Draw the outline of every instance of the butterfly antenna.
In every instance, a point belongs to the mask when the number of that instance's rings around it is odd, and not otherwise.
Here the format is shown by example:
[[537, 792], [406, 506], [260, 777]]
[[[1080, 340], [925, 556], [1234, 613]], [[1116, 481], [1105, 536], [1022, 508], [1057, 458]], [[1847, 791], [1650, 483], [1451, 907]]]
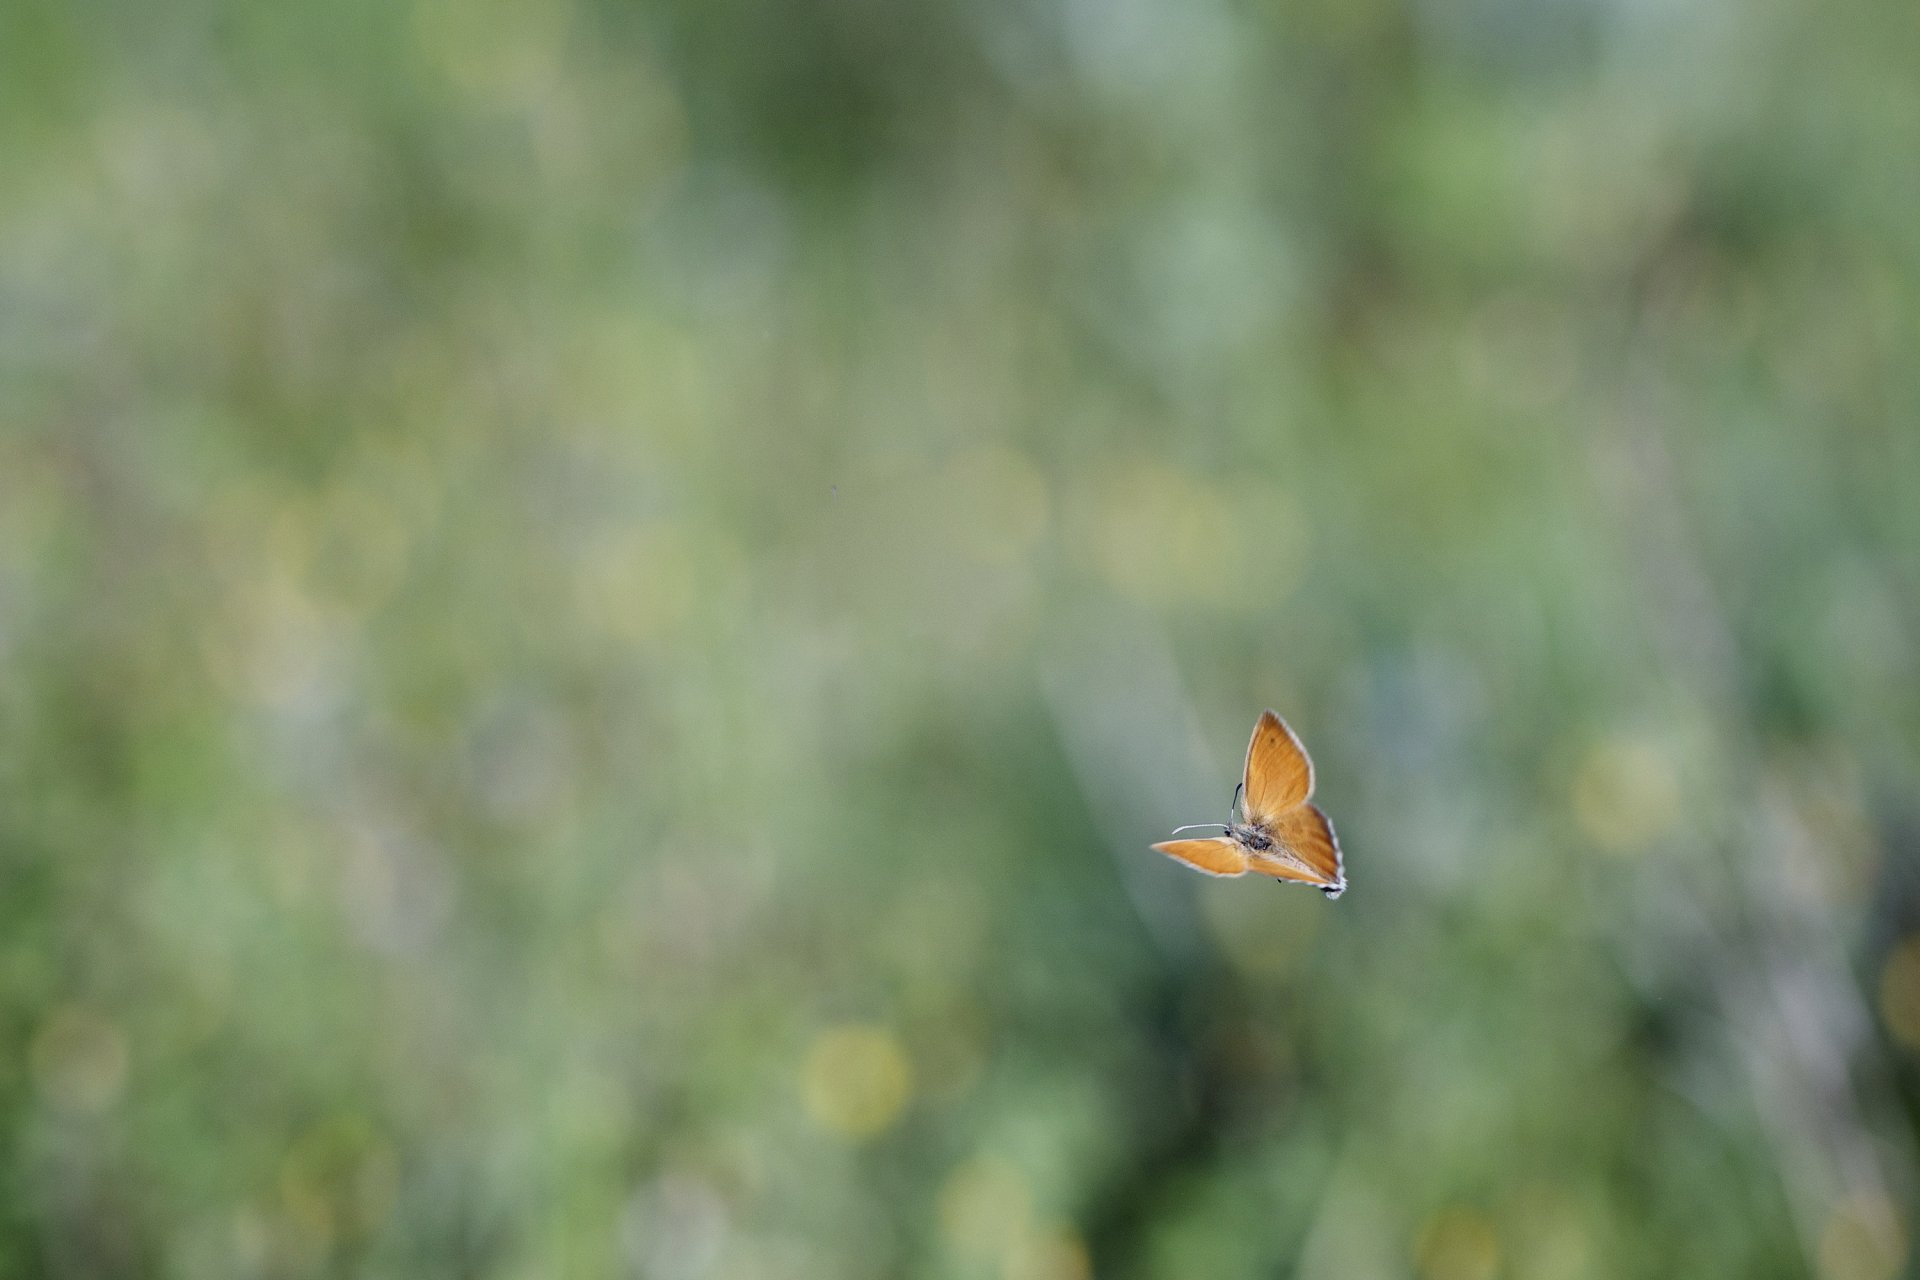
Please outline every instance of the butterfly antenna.
[[1220, 827], [1223, 831], [1227, 829], [1225, 824], [1189, 824], [1175, 829], [1171, 834], [1179, 834], [1184, 831], [1212, 827]]

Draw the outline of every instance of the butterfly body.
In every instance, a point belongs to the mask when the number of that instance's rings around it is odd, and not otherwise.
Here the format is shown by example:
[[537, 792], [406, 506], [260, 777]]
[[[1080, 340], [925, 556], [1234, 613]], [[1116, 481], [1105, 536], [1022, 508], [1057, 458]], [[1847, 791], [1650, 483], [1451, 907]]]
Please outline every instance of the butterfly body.
[[1264, 828], [1245, 824], [1229, 823], [1226, 827], [1225, 835], [1247, 850], [1255, 852], [1264, 852], [1274, 848], [1274, 839]]
[[1223, 825], [1223, 835], [1204, 839], [1166, 841], [1152, 847], [1212, 876], [1238, 876], [1252, 871], [1318, 888], [1330, 899], [1338, 898], [1346, 888], [1343, 857], [1330, 820], [1310, 799], [1314, 786], [1313, 766], [1298, 738], [1274, 712], [1263, 712], [1250, 744], [1241, 787], [1236, 793], [1232, 820]]

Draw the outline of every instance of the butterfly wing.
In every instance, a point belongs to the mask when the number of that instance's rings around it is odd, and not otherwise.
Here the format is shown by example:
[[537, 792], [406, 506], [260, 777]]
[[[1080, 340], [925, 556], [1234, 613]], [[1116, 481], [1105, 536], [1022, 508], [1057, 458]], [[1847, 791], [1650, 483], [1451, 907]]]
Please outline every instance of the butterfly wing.
[[1265, 827], [1276, 843], [1275, 855], [1254, 854], [1251, 869], [1280, 878], [1312, 884], [1322, 888], [1330, 898], [1337, 897], [1346, 887], [1342, 854], [1332, 824], [1321, 810], [1310, 804], [1303, 804], [1273, 820]]
[[1182, 861], [1199, 870], [1215, 876], [1241, 876], [1249, 870], [1248, 854], [1233, 840], [1221, 836], [1202, 839], [1173, 840], [1152, 845], [1155, 850]]
[[1249, 860], [1249, 870], [1275, 879], [1319, 888], [1335, 897], [1344, 890], [1344, 885], [1337, 888], [1317, 873], [1276, 853], [1254, 853]]
[[1313, 766], [1303, 746], [1284, 721], [1270, 709], [1262, 713], [1251, 739], [1244, 771], [1244, 810], [1248, 820], [1255, 825], [1270, 826], [1282, 815], [1306, 802], [1312, 793], [1314, 784]]

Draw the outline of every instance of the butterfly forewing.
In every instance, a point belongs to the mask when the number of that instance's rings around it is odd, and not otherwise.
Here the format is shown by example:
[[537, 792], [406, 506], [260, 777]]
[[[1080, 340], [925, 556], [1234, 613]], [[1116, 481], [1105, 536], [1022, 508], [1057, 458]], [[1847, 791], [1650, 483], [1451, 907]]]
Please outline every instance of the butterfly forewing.
[[1277, 817], [1301, 805], [1311, 796], [1314, 783], [1312, 764], [1304, 748], [1288, 726], [1272, 710], [1261, 715], [1250, 743], [1245, 768], [1244, 810], [1250, 822], [1267, 826]]
[[1249, 868], [1249, 856], [1234, 840], [1222, 836], [1203, 839], [1178, 840], [1159, 843], [1151, 846], [1157, 851], [1185, 862], [1200, 870], [1216, 876], [1237, 876], [1245, 874]]

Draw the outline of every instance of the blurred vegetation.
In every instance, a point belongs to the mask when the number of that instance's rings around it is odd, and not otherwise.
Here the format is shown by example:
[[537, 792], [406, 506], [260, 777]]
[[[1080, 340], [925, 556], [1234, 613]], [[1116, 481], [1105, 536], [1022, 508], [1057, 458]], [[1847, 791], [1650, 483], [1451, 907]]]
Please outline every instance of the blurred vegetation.
[[[1920, 1034], [1920, 20], [1911, 6], [1007, 0], [68, 4], [11, 0], [0, 35], [0, 1274], [72, 1277], [1158, 1277], [1461, 1280], [1910, 1275]], [[1254, 715], [1272, 704], [1303, 733], [1349, 854], [1346, 898], [1191, 876], [1146, 849], [1175, 825], [1222, 817]]]

